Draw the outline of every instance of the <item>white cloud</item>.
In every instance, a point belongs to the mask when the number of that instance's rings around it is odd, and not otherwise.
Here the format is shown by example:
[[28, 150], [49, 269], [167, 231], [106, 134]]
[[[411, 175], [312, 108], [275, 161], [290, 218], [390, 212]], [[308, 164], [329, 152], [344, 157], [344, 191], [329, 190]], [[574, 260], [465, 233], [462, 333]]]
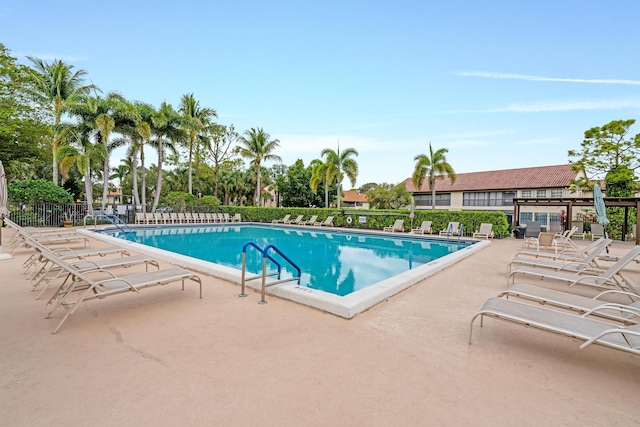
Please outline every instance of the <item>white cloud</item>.
[[640, 108], [640, 99], [629, 98], [625, 99], [609, 99], [586, 101], [546, 101], [524, 104], [514, 103], [502, 108], [492, 109], [484, 111], [489, 113], [496, 112], [543, 112], [566, 111], [599, 110], [611, 110], [636, 108]]
[[478, 72], [459, 72], [455, 74], [461, 76], [497, 79], [512, 79], [532, 81], [558, 82], [577, 83], [600, 84], [638, 85], [640, 85], [640, 80], [610, 79], [593, 79], [571, 78], [563, 78], [526, 75], [503, 73]]

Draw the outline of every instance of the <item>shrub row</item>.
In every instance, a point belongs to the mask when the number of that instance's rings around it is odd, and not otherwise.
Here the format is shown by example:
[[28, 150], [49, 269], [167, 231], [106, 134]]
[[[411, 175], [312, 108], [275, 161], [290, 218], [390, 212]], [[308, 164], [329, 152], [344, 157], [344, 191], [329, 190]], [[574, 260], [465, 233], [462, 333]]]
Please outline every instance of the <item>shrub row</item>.
[[325, 208], [278, 208], [243, 206], [219, 206], [217, 210], [228, 213], [232, 216], [236, 213], [241, 213], [243, 221], [268, 223], [281, 219], [289, 213], [293, 219], [302, 214], [305, 221], [313, 215], [318, 215], [318, 221], [322, 221], [332, 215], [334, 226], [358, 229], [373, 229], [380, 230], [385, 227], [392, 226], [397, 219], [404, 220], [405, 230], [409, 231], [413, 228], [418, 228], [424, 220], [432, 221], [432, 228], [435, 232], [445, 229], [449, 222], [459, 222], [465, 235], [470, 235], [479, 229], [481, 223], [492, 223], [494, 234], [498, 237], [508, 236], [510, 232], [506, 215], [502, 212], [474, 211], [420, 210], [415, 210], [413, 219], [410, 218], [410, 210], [365, 210]]

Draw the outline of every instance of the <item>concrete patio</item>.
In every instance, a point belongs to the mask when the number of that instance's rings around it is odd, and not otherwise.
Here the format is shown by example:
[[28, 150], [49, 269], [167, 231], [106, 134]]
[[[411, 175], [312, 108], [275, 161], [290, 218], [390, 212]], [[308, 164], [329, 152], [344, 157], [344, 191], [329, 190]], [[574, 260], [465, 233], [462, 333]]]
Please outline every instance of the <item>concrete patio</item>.
[[[475, 324], [473, 345], [468, 345], [469, 321], [482, 303], [506, 287], [505, 267], [522, 245], [522, 239], [495, 240], [489, 247], [348, 321], [271, 295], [266, 305], [259, 305], [259, 293], [238, 299], [239, 286], [203, 275], [203, 300], [198, 299], [197, 286], [187, 286], [184, 292], [175, 284], [90, 302], [80, 307], [55, 336], [50, 333], [62, 315], [57, 311], [51, 319], [44, 319], [44, 304], [50, 292], [37, 302], [21, 266], [32, 250], [18, 250], [12, 260], [0, 261], [0, 373], [2, 380], [0, 426], [141, 426], [242, 426], [255, 424], [273, 426], [415, 426], [432, 425], [519, 426], [561, 425], [566, 426], [640, 426], [640, 357], [598, 346], [579, 349], [580, 341], [488, 318], [482, 328]], [[640, 264], [633, 263], [624, 272], [640, 283]], [[612, 252], [623, 253], [631, 244], [616, 242]], [[566, 290], [565, 286], [546, 281], [540, 284]], [[12, 231], [2, 228], [4, 242]], [[583, 289], [584, 295], [595, 295], [592, 289]], [[93, 240], [92, 246], [105, 245]]]

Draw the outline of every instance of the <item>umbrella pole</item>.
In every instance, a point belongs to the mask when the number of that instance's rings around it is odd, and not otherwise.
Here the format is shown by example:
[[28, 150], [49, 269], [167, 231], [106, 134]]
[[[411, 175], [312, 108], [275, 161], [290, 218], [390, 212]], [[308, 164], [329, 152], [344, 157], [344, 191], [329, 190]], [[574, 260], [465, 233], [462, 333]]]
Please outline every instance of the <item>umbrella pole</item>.
[[4, 228], [4, 217], [1, 218], [2, 223], [2, 227], [0, 227], [0, 261], [4, 260], [8, 260], [13, 258], [13, 256], [11, 254], [3, 253], [2, 248], [2, 228]]

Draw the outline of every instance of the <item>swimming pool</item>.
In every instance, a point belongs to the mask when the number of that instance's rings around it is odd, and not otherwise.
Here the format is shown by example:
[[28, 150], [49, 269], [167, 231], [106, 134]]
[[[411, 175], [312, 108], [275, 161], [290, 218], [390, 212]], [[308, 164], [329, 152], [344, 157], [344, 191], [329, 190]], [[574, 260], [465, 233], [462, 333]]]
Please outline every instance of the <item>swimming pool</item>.
[[[133, 233], [123, 233], [113, 229], [104, 229], [90, 235], [104, 240], [117, 239], [121, 245], [133, 245], [132, 250], [158, 256], [168, 261], [237, 283], [240, 279], [243, 245], [249, 241], [255, 242], [260, 248], [273, 243], [302, 269], [300, 284], [289, 282], [270, 287], [269, 293], [321, 309], [348, 318], [406, 288], [441, 269], [483, 247], [489, 243], [469, 240], [448, 240], [418, 236], [397, 235], [341, 229], [319, 229], [315, 227], [291, 227], [244, 223], [240, 225], [211, 225], [153, 226], [135, 227]], [[247, 251], [247, 271], [256, 274], [261, 273], [262, 255], [250, 247]], [[292, 276], [294, 271], [287, 263], [282, 263], [284, 278]], [[246, 284], [254, 289], [260, 285], [258, 280]], [[270, 272], [276, 271], [273, 263], [267, 262]]]

